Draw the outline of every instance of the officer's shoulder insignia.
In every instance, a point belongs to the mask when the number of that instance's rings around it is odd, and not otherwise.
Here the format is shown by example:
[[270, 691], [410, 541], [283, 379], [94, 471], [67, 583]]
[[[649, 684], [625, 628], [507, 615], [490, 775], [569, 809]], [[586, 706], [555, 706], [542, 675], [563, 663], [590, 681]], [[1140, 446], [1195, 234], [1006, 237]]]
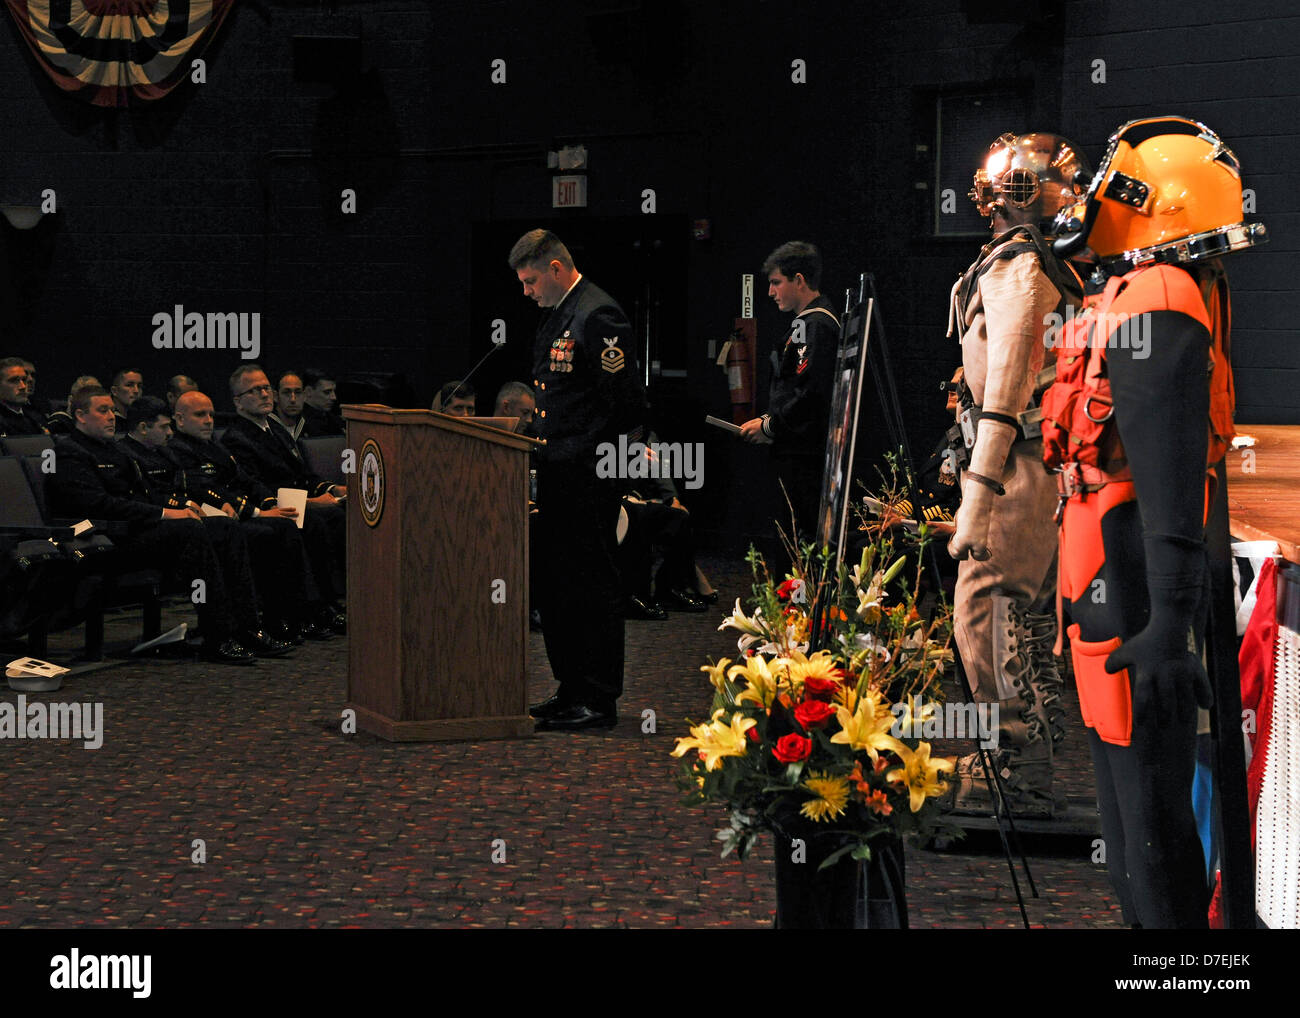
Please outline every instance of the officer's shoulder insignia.
[[606, 348], [601, 355], [601, 365], [603, 370], [612, 373], [622, 370], [625, 366], [625, 353], [618, 347], [619, 337], [615, 336], [611, 338], [602, 338]]

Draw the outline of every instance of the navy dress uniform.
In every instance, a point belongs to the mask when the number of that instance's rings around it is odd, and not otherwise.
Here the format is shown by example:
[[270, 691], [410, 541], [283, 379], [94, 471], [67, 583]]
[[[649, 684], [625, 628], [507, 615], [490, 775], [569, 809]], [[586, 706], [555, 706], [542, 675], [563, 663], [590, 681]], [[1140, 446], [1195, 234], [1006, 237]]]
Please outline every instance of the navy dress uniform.
[[597, 476], [598, 447], [605, 442], [617, 444], [620, 433], [638, 440], [644, 424], [645, 400], [631, 343], [631, 325], [617, 301], [583, 277], [556, 307], [543, 318], [534, 345], [534, 384], [537, 404], [536, 429], [546, 444], [537, 454], [539, 525], [536, 561], [538, 604], [548, 656], [559, 689], [554, 697], [559, 705], [582, 707], [613, 720], [623, 687], [624, 631], [620, 577], [615, 560], [619, 493], [616, 479]]
[[[311, 498], [329, 492], [333, 484], [310, 471], [300, 448], [284, 428], [268, 420], [266, 429], [241, 416], [232, 421], [222, 438], [223, 451], [233, 455], [238, 467], [255, 482], [273, 494], [280, 487], [304, 489]], [[303, 531], [316, 580], [324, 600], [331, 601], [345, 590], [346, 562], [346, 512], [342, 505], [308, 506]]]
[[[764, 416], [763, 431], [773, 440], [769, 456], [794, 510], [798, 526], [806, 541], [814, 539], [825, 463], [828, 425], [834, 391], [840, 324], [829, 299], [820, 295], [796, 316], [778, 351], [772, 351], [768, 412]], [[779, 511], [783, 516], [786, 511], [785, 500], [782, 496]]]
[[[231, 452], [219, 441], [201, 439], [182, 432], [173, 435], [166, 448], [168, 454], [181, 469], [184, 486], [192, 492], [207, 492], [214, 505], [229, 503], [246, 525], [255, 519], [257, 512], [276, 508], [276, 493], [244, 470]], [[311, 605], [329, 604], [343, 595], [334, 580], [335, 549], [327, 521], [314, 509], [305, 514], [301, 531], [292, 519], [256, 518], [259, 526], [272, 528], [290, 562], [292, 574], [302, 573], [302, 583], [287, 590], [288, 605], [304, 602]], [[303, 570], [304, 555], [308, 568]], [[288, 615], [302, 614], [289, 611]]]
[[0, 401], [0, 436], [25, 436], [49, 434], [49, 431], [39, 413], [26, 406], [16, 408]]
[[[215, 483], [220, 469], [215, 457], [195, 463], [196, 457], [189, 451], [201, 443], [187, 435], [175, 434], [163, 449], [151, 448], [129, 435], [118, 447], [136, 461], [155, 502], [162, 500], [175, 507], [190, 501], [218, 508], [227, 503], [236, 511], [236, 518], [208, 516], [204, 520], [218, 549], [229, 533], [239, 531], [247, 543], [261, 608], [267, 617], [281, 622], [285, 617], [307, 618], [309, 604], [319, 605], [320, 596], [312, 579], [302, 534], [293, 520], [278, 518], [255, 519], [255, 509], [273, 507], [276, 498], [260, 486], [252, 493], [237, 491]], [[239, 471], [234, 459], [226, 452], [224, 466], [233, 471]], [[245, 475], [239, 474], [252, 486], [257, 484]]]
[[154, 567], [180, 577], [187, 584], [194, 579], [203, 579], [207, 597], [196, 605], [208, 652], [230, 660], [252, 656], [241, 648], [224, 655], [222, 645], [239, 633], [259, 635], [260, 627], [246, 545], [230, 520], [221, 520], [216, 530], [199, 520], [162, 520], [161, 509], [179, 507], [158, 496], [134, 460], [117, 441], [96, 439], [76, 431], [56, 440], [57, 469], [49, 478], [51, 514], [60, 518], [118, 521], [128, 523], [127, 533], [113, 536], [113, 542], [127, 563]]

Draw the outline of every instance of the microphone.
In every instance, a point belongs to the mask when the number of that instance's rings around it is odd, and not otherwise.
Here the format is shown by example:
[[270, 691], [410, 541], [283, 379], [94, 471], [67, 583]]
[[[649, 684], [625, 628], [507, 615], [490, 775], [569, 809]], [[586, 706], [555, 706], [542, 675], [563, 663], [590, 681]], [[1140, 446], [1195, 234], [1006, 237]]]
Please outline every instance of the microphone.
[[498, 349], [504, 346], [504, 343], [494, 343], [491, 348], [474, 366], [448, 398], [448, 401], [455, 398], [460, 392], [464, 385], [471, 379], [473, 375], [486, 360], [489, 357]]

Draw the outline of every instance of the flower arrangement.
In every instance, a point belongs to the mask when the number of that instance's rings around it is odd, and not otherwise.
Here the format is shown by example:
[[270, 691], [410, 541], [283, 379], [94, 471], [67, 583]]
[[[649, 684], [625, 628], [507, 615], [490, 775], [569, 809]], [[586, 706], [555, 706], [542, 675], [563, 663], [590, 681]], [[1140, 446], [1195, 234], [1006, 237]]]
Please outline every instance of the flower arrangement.
[[845, 845], [824, 860], [823, 868], [849, 852], [855, 859], [871, 858], [870, 840], [883, 833], [927, 835], [939, 827], [935, 798], [947, 790], [943, 775], [953, 770], [954, 760], [933, 758], [930, 743], [910, 736], [939, 708], [941, 676], [950, 660], [951, 612], [942, 603], [928, 622], [918, 610], [921, 553], [927, 536], [924, 526], [915, 542], [914, 580], [908, 587], [900, 579], [910, 557], [896, 545], [907, 538], [876, 526], [854, 567], [832, 569], [830, 552], [806, 546], [793, 555], [792, 570], [779, 584], [770, 579], [764, 559], [751, 548], [748, 558], [754, 574], [752, 613], [743, 612], [740, 599], [718, 629], [739, 632], [737, 662], [727, 658], [703, 667], [714, 690], [709, 721], [693, 725], [671, 753], [684, 759], [682, 785], [691, 801], [723, 803], [730, 809], [730, 825], [717, 833], [725, 855], [734, 850], [744, 859], [762, 828], [793, 838], [799, 832], [833, 831], [845, 836]]

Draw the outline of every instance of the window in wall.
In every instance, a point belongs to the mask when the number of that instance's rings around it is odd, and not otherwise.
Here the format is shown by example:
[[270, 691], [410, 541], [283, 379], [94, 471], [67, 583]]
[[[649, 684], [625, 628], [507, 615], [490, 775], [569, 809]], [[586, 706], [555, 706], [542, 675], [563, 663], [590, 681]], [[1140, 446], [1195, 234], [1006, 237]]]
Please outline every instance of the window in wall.
[[933, 235], [941, 237], [983, 236], [988, 234], [987, 223], [968, 196], [975, 170], [980, 166], [989, 147], [1003, 132], [1021, 133], [1027, 130], [1028, 97], [1022, 90], [1007, 89], [940, 94], [936, 99], [934, 145]]

